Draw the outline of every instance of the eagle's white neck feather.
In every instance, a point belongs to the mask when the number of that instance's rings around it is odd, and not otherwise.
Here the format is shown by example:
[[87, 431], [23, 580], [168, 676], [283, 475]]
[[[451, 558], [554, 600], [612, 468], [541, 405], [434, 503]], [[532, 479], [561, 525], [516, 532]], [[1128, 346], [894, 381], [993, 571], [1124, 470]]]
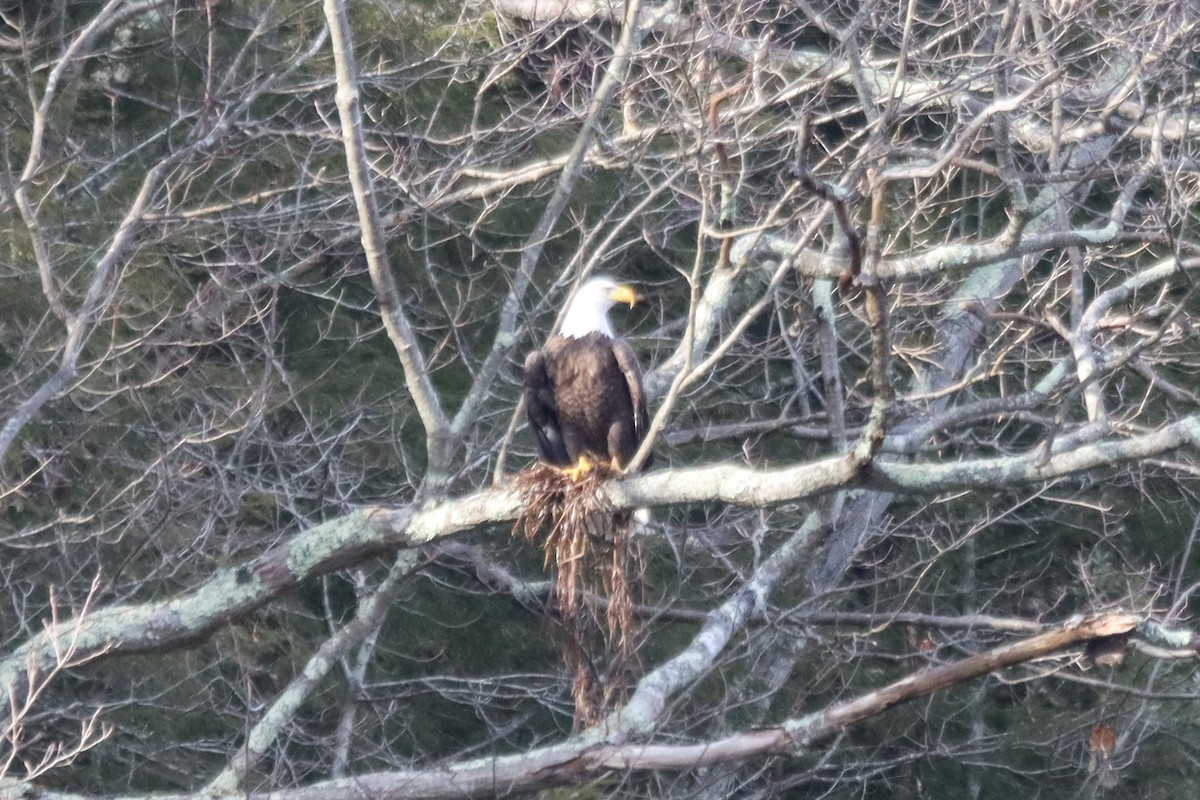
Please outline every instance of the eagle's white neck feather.
[[600, 333], [610, 338], [615, 338], [615, 333], [606, 315], [613, 304], [610, 295], [615, 285], [611, 280], [596, 279], [585, 284], [579, 289], [568, 308], [560, 330], [562, 336], [570, 338], [582, 338], [591, 333]]

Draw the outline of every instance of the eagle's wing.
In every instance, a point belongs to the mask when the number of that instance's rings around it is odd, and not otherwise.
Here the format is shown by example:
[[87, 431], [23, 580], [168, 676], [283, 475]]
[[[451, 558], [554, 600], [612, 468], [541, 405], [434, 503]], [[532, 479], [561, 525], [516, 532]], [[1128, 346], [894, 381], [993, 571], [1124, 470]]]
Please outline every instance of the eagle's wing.
[[[613, 353], [627, 384], [634, 412], [634, 431], [636, 443], [639, 447], [648, 432], [649, 422], [641, 369], [635, 353], [628, 343], [621, 339], [614, 339], [612, 347]], [[652, 460], [648, 458], [643, 468], [649, 467]]]
[[550, 465], [564, 467], [571, 466], [559, 422], [552, 384], [546, 368], [545, 359], [540, 350], [535, 350], [527, 356], [524, 367], [524, 387], [527, 417], [536, 436], [541, 459]]

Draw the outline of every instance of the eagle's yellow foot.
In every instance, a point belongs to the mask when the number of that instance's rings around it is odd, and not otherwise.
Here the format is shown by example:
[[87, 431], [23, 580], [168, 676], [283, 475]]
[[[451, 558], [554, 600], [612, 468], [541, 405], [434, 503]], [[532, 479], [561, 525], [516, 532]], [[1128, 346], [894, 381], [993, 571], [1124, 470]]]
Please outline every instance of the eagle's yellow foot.
[[575, 466], [568, 468], [564, 468], [562, 471], [571, 481], [576, 482], [582, 481], [583, 476], [592, 470], [594, 466], [590, 460], [586, 455], [581, 455], [578, 460]]

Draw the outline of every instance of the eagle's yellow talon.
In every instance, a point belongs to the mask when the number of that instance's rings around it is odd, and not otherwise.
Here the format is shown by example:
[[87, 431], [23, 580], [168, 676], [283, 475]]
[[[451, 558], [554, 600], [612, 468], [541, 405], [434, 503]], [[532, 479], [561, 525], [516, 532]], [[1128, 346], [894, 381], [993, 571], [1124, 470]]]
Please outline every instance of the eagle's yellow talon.
[[579, 482], [586, 474], [592, 470], [594, 466], [590, 460], [586, 455], [581, 455], [575, 466], [561, 470], [567, 477], [574, 482]]

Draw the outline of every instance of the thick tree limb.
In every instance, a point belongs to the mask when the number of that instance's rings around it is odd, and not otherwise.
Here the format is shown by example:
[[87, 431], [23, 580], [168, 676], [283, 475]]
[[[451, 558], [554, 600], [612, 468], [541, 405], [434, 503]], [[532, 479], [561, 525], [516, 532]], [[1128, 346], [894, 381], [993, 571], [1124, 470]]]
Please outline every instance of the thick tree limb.
[[[980, 243], [956, 242], [938, 246], [916, 254], [880, 259], [874, 273], [880, 278], [896, 281], [914, 281], [957, 270], [988, 265], [1023, 255], [1035, 254], [1059, 248], [1096, 246], [1112, 243], [1122, 231], [1123, 209], [1116, 209], [1122, 212], [1121, 219], [1111, 220], [1100, 226], [1022, 235], [1014, 238], [1006, 231]], [[746, 237], [747, 246], [734, 245], [734, 259], [790, 256], [794, 258], [797, 272], [809, 277], [835, 279], [846, 270], [847, 262], [810, 249], [797, 252], [796, 244], [786, 237], [755, 235]]]
[[[362, 244], [384, 325], [403, 368], [406, 385], [425, 428], [427, 451], [434, 473], [444, 469], [440, 442], [446, 431], [447, 421], [414, 330], [403, 310], [402, 300], [388, 261], [385, 239], [374, 194], [363, 141], [361, 113], [359, 106], [357, 69], [344, 4], [339, 0], [325, 0], [324, 9], [332, 41], [337, 83], [336, 101], [339, 112], [348, 171], [359, 219]], [[440, 475], [431, 475], [435, 484]]]
[[[154, 651], [200, 639], [304, 580], [400, 548], [419, 545], [488, 523], [513, 521], [522, 508], [521, 497], [505, 488], [483, 491], [421, 510], [364, 508], [296, 535], [291, 541], [238, 568], [224, 570], [195, 591], [163, 602], [104, 608], [62, 623], [33, 638], [0, 660], [0, 707], [7, 707], [9, 698], [22, 692], [29, 669], [45, 669], [54, 662], [56, 648], [71, 639], [84, 660], [89, 653], [126, 653]], [[1200, 444], [1200, 415], [1192, 415], [1146, 435], [1095, 442], [1048, 455], [1041, 453], [943, 463], [903, 464], [877, 459], [866, 473], [844, 456], [773, 470], [726, 465], [654, 472], [633, 479], [612, 481], [606, 488], [614, 510], [656, 505], [716, 501], [751, 506], [767, 506], [814, 496], [836, 489], [862, 486], [929, 495], [950, 490], [1039, 482]]]
[[389, 608], [403, 586], [403, 580], [421, 561], [419, 552], [401, 553], [384, 580], [361, 604], [353, 620], [324, 642], [309, 659], [301, 672], [276, 699], [247, 735], [246, 741], [223, 772], [210, 783], [210, 790], [216, 793], [235, 791], [278, 739], [285, 727], [291, 723], [297, 711], [320, 682], [352, 648], [379, 628]]
[[[1075, 621], [1033, 637], [1006, 644], [956, 662], [929, 667], [873, 691], [768, 728], [744, 731], [717, 740], [681, 745], [639, 743], [625, 744], [590, 743], [584, 738], [513, 755], [483, 758], [425, 769], [383, 772], [326, 781], [287, 791], [240, 794], [253, 800], [334, 800], [363, 797], [385, 800], [496, 797], [548, 787], [586, 783], [608, 771], [649, 770], [683, 771], [774, 754], [801, 752], [854, 724], [877, 715], [897, 705], [1003, 669], [1060, 653], [1091, 641], [1131, 633], [1140, 620], [1129, 614], [1111, 614]], [[88, 796], [46, 791], [20, 784], [6, 788], [32, 800], [84, 800]], [[159, 795], [153, 800], [181, 800], [199, 797], [193, 794]], [[126, 799], [149, 800], [149, 796]]]
[[691, 683], [709, 669], [734, 635], [743, 629], [751, 613], [765, 606], [767, 598], [780, 580], [793, 573], [803, 557], [811, 552], [814, 536], [820, 528], [820, 514], [809, 514], [804, 524], [757, 569], [754, 574], [737, 592], [707, 615], [700, 629], [686, 648], [641, 679], [631, 697], [622, 707], [595, 726], [587, 738], [620, 743], [632, 736], [649, 733], [656, 729], [669, 700], [679, 689]]
[[590, 20], [603, 20], [611, 22], [619, 20], [623, 4], [612, 0], [493, 0], [493, 6], [500, 12], [510, 17], [537, 23], [552, 23], [557, 22], [578, 23]]

